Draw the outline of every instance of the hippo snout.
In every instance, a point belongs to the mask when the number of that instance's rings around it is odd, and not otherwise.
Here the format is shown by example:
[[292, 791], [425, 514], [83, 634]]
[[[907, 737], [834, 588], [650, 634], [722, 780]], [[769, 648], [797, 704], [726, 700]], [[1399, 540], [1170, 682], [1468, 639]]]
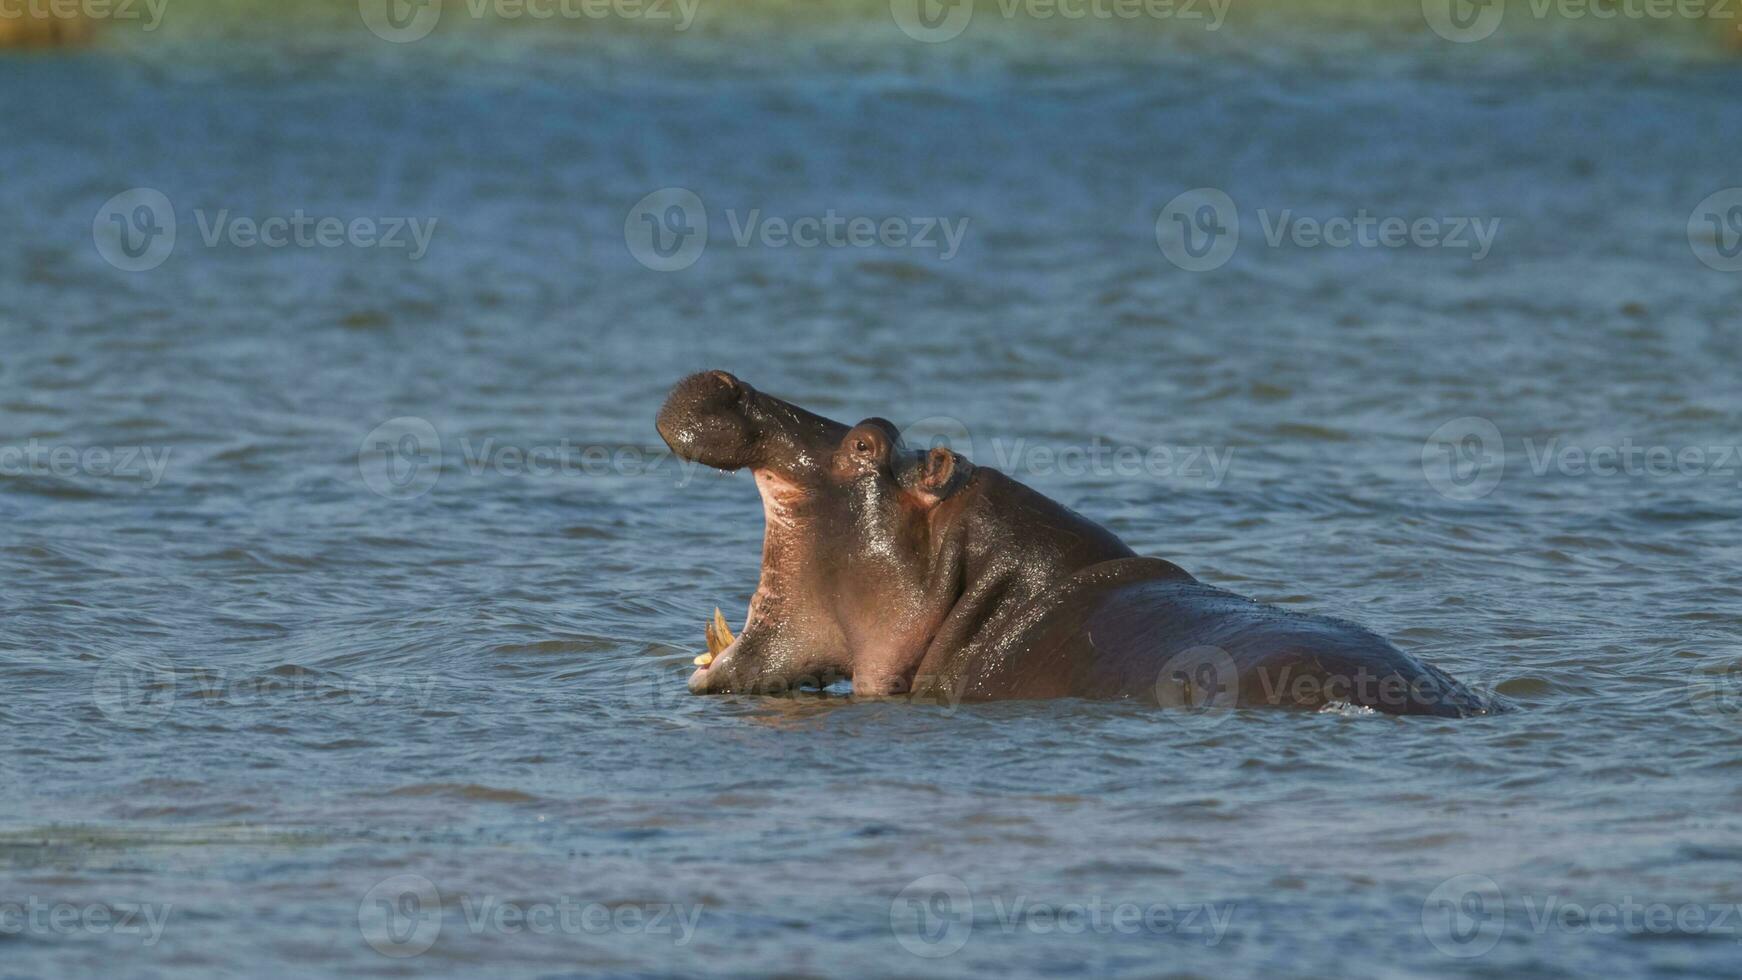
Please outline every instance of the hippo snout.
[[674, 386], [656, 420], [656, 427], [663, 440], [680, 457], [722, 469], [735, 469], [749, 464], [755, 437], [755, 428], [746, 411], [746, 402], [752, 392], [749, 387], [725, 371], [704, 371], [686, 377]]

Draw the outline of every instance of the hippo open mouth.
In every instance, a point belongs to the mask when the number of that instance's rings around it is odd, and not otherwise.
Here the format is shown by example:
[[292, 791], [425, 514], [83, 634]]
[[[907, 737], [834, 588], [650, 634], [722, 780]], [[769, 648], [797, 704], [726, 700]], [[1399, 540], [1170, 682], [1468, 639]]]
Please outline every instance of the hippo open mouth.
[[1219, 697], [1226, 705], [1269, 704], [1311, 708], [1344, 701], [1395, 714], [1465, 715], [1487, 710], [1481, 697], [1353, 623], [1276, 609], [1200, 582], [1169, 561], [1138, 556], [1111, 532], [1003, 474], [973, 464], [943, 446], [923, 452], [904, 447], [894, 424], [874, 416], [849, 427], [754, 389], [725, 371], [707, 371], [678, 382], [657, 417], [658, 433], [678, 456], [723, 470], [751, 469], [761, 497], [765, 524], [760, 578], [737, 636], [717, 607], [705, 630], [707, 645], [687, 683], [694, 694], [782, 694], [850, 678], [855, 696], [925, 695], [949, 700], [1046, 697], [1137, 698], [1165, 704]]
[[923, 453], [907, 450], [891, 422], [874, 417], [850, 427], [762, 393], [722, 370], [691, 375], [676, 385], [657, 418], [658, 433], [678, 456], [724, 470], [751, 469], [762, 501], [765, 527], [760, 579], [737, 637], [718, 610], [707, 626], [707, 652], [698, 657], [688, 687], [696, 693], [775, 693], [852, 678], [856, 694], [901, 690], [954, 601], [953, 562], [932, 539], [932, 521], [941, 503], [965, 485], [973, 468], [945, 448]]
[[783, 558], [797, 552], [791, 509], [799, 495], [789, 476], [815, 469], [815, 461], [845, 427], [782, 402], [766, 398], [725, 371], [710, 371], [688, 376], [673, 389], [656, 421], [659, 434], [678, 456], [725, 471], [750, 468], [763, 501], [765, 523], [762, 568], [739, 635], [735, 636], [718, 607], [705, 629], [707, 651], [697, 657], [688, 685], [694, 693], [724, 693], [750, 690], [768, 671], [758, 670], [744, 651], [770, 641], [769, 606], [780, 606], [790, 576], [778, 568]]

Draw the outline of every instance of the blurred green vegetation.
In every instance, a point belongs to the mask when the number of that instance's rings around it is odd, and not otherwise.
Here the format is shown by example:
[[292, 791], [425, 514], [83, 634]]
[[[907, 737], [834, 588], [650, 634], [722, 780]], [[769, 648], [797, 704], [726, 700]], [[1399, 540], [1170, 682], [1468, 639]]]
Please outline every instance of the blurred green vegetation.
[[[1014, 39], [1106, 44], [1116, 49], [1159, 42], [1186, 48], [1303, 44], [1347, 51], [1423, 44], [1478, 49], [1515, 45], [1617, 56], [1670, 50], [1717, 55], [1742, 49], [1742, 4], [1717, 0], [1492, 0], [1504, 5], [1505, 20], [1492, 39], [1476, 45], [1454, 45], [1432, 34], [1424, 17], [1423, 4], [1465, 3], [1469, 0], [965, 0], [975, 5], [971, 24], [958, 39], [963, 44]], [[728, 38], [742, 43], [794, 41], [908, 45], [923, 50], [951, 45], [918, 45], [898, 30], [891, 6], [912, 0], [430, 0], [443, 6], [432, 39], [537, 37], [569, 41], [588, 38]], [[132, 19], [95, 18], [93, 35], [98, 43], [135, 45], [161, 41], [238, 38], [295, 44], [374, 40], [365, 28], [359, 6], [384, 0], [3, 0], [12, 7], [34, 3], [132, 4]], [[596, 15], [614, 3], [693, 7], [693, 22], [674, 30], [675, 17]], [[1118, 4], [1175, 9], [1169, 15], [1107, 16], [1106, 11]], [[530, 9], [548, 10], [565, 3], [567, 14], [533, 16]], [[1078, 15], [1044, 14], [1066, 4]], [[162, 15], [150, 30], [148, 8]], [[1101, 15], [1081, 15], [1085, 8], [1101, 11]]]

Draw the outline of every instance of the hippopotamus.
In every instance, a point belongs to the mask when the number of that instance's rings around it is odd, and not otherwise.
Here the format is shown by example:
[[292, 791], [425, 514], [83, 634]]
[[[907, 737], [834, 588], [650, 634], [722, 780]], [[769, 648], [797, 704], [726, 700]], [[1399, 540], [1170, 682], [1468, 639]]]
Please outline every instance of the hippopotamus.
[[760, 578], [736, 637], [717, 609], [687, 687], [695, 694], [782, 694], [850, 682], [852, 697], [936, 697], [949, 702], [1055, 698], [1128, 699], [1168, 706], [1325, 708], [1357, 705], [1389, 714], [1457, 717], [1486, 713], [1495, 706], [1456, 680], [1355, 623], [1273, 607], [1200, 581], [1171, 561], [1138, 555], [1113, 533], [995, 469], [975, 464], [946, 446], [908, 448], [893, 423], [875, 416], [850, 427], [753, 388], [726, 371], [696, 372], [675, 385], [657, 416], [657, 432], [678, 457], [724, 471], [750, 470], [761, 497], [765, 524]]

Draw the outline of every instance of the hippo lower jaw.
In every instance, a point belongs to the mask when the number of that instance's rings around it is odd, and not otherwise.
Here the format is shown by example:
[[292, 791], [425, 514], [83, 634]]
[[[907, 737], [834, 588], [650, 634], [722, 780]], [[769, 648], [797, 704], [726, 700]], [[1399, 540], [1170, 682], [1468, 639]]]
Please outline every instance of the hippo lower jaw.
[[779, 614], [782, 575], [775, 567], [775, 556], [785, 552], [790, 537], [803, 531], [795, 526], [794, 511], [801, 491], [783, 477], [765, 468], [750, 469], [762, 500], [764, 516], [763, 560], [756, 589], [750, 598], [741, 631], [735, 636], [717, 608], [707, 631], [708, 653], [696, 659], [697, 669], [688, 677], [687, 688], [693, 694], [747, 693], [778, 685], [766, 677], [768, 649], [780, 629]]
[[718, 608], [706, 630], [707, 652], [695, 659], [696, 668], [685, 682], [691, 694], [785, 694], [808, 685], [822, 686], [853, 674], [843, 647], [825, 631], [809, 631], [794, 626], [786, 596], [794, 587], [791, 570], [783, 569], [777, 556], [786, 554], [786, 541], [802, 530], [778, 504], [783, 481], [767, 479], [757, 471], [757, 482], [765, 502], [764, 560], [740, 630], [734, 635]]
[[746, 640], [760, 624], [756, 611], [761, 592], [760, 588], [753, 598], [742, 630], [735, 637], [717, 606], [706, 631], [708, 651], [694, 660], [698, 668], [688, 678], [687, 689], [694, 694], [729, 693], [736, 687], [733, 682], [743, 670], [741, 654], [746, 645]]
[[[712, 681], [730, 671], [730, 664], [735, 660], [731, 656], [737, 646], [736, 638], [717, 652], [710, 649], [706, 663], [701, 656], [697, 658], [697, 667], [687, 680], [687, 687], [691, 694], [711, 694], [710, 685]], [[716, 663], [722, 664], [720, 670], [709, 673]]]

